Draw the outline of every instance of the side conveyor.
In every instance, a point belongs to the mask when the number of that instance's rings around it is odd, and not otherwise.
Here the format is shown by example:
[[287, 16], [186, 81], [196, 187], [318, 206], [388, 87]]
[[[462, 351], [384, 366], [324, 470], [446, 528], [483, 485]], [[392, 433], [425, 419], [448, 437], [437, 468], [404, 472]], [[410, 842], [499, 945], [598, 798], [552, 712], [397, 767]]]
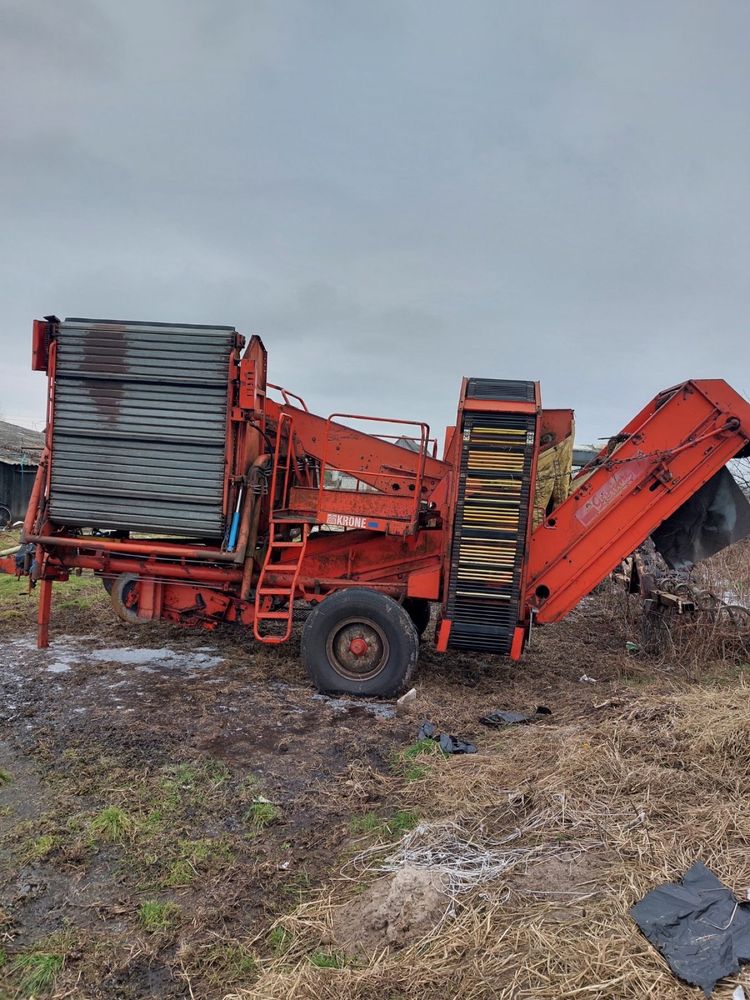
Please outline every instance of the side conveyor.
[[665, 520], [677, 511], [731, 460], [747, 452], [750, 439], [750, 404], [723, 380], [691, 380], [658, 394], [572, 482], [572, 494], [534, 531], [530, 541], [525, 606], [534, 608], [539, 622], [559, 621], [598, 585], [622, 560], [634, 552]]

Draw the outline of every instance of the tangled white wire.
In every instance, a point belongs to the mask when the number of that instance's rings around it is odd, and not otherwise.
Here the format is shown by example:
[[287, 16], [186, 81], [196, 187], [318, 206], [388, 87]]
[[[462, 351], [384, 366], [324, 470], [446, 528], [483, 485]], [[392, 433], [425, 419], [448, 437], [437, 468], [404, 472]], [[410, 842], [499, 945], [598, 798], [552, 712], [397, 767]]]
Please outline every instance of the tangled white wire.
[[477, 841], [455, 822], [435, 824], [421, 823], [402, 838], [395, 850], [385, 858], [375, 859], [390, 849], [393, 845], [377, 845], [360, 853], [350, 863], [360, 873], [366, 870], [392, 874], [406, 867], [429, 870], [441, 877], [446, 894], [453, 898], [499, 878], [520, 863], [549, 852], [551, 847], [543, 846], [509, 848], [510, 844], [529, 832], [530, 828], [518, 829], [498, 841]]

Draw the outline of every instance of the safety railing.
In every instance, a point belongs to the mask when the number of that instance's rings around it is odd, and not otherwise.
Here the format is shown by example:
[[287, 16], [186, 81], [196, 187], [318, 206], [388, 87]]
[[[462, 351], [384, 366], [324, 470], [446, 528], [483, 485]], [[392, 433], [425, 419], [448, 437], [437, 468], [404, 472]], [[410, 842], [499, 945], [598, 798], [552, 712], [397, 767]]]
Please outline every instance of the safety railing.
[[[290, 414], [282, 412], [278, 424], [270, 492], [271, 509], [273, 510], [286, 507], [290, 488], [290, 479], [293, 451], [293, 420]], [[282, 446], [286, 429], [286, 454], [282, 470]], [[280, 473], [282, 477], [280, 498], [278, 493], [279, 477]]]
[[267, 388], [273, 389], [280, 393], [285, 404], [289, 406], [294, 406], [293, 400], [300, 404], [299, 408], [303, 409], [305, 412], [309, 412], [308, 408], [303, 398], [281, 386], [268, 382], [266, 382]]
[[[419, 437], [413, 436], [372, 433], [372, 439], [388, 441], [413, 440], [419, 444], [418, 452], [404, 448], [407, 454], [418, 455], [418, 466], [416, 472], [404, 472], [385, 464], [378, 469], [365, 471], [362, 467], [346, 468], [338, 464], [332, 466], [337, 472], [350, 476], [359, 483], [369, 478], [387, 479], [393, 483], [393, 489], [389, 496], [396, 501], [404, 500], [403, 509], [397, 519], [415, 523], [419, 514], [425, 468], [429, 445], [434, 442], [435, 450], [438, 442], [429, 436], [429, 425], [423, 422], [347, 413], [332, 413], [327, 419], [319, 472], [318, 503], [321, 510], [325, 507], [325, 493], [332, 491], [325, 483], [332, 424], [344, 420], [349, 420], [401, 426], [419, 429]], [[363, 505], [366, 505], [367, 491], [361, 493]], [[359, 490], [349, 490], [338, 488], [336, 492], [359, 492]], [[402, 483], [407, 487], [403, 494], [400, 489]], [[386, 491], [377, 491], [382, 495]]]

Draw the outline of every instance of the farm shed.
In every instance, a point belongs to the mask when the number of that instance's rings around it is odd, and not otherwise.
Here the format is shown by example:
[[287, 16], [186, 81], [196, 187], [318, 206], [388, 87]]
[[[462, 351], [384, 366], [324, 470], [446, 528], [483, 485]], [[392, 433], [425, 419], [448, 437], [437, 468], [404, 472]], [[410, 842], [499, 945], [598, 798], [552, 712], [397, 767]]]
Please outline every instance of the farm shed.
[[24, 516], [44, 444], [44, 434], [0, 420], [0, 504], [10, 510], [12, 520], [21, 520]]

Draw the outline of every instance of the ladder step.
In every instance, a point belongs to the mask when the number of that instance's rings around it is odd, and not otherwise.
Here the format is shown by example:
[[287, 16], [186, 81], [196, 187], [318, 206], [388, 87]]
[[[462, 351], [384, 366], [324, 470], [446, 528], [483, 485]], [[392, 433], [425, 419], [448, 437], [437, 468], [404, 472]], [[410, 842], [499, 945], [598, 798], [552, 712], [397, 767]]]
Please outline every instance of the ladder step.
[[274, 612], [261, 612], [255, 616], [257, 621], [276, 620], [283, 620], [288, 621], [289, 617], [289, 612], [288, 611]]
[[283, 596], [292, 597], [292, 591], [288, 588], [271, 588], [263, 587], [258, 590], [261, 598], [268, 596]]

